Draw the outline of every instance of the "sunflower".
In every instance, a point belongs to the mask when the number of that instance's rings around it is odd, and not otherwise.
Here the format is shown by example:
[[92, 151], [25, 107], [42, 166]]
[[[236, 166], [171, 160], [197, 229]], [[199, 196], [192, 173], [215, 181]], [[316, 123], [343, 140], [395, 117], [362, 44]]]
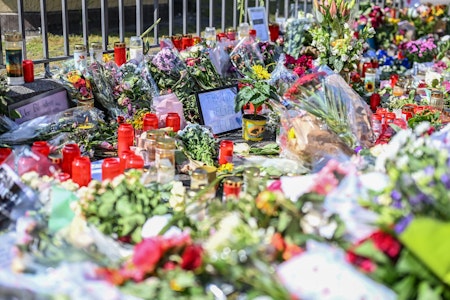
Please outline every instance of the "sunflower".
[[375, 86], [373, 82], [369, 81], [365, 83], [365, 88], [367, 92], [371, 92], [370, 93], [375, 91]]
[[266, 68], [260, 65], [255, 65], [251, 67], [253, 68], [252, 69], [257, 78], [258, 79], [262, 80], [266, 80], [270, 78], [270, 75]]

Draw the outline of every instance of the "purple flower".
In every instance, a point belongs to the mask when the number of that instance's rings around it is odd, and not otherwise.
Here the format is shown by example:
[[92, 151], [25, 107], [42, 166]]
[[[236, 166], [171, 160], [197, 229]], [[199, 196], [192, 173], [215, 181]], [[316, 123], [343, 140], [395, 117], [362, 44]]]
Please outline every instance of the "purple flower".
[[403, 218], [395, 225], [394, 230], [398, 235], [402, 233], [410, 223], [412, 220], [414, 215], [410, 214]]
[[412, 206], [416, 206], [420, 204], [425, 202], [429, 202], [430, 200], [428, 196], [421, 192], [416, 195], [412, 196], [409, 200], [409, 201]]
[[441, 179], [442, 182], [446, 188], [446, 189], [450, 189], [450, 176], [447, 174], [443, 174], [440, 179]]
[[433, 176], [435, 171], [435, 168], [431, 166], [427, 166], [424, 170], [424, 173], [428, 176]]
[[401, 193], [397, 190], [393, 190], [391, 193], [391, 198], [395, 201], [400, 201], [402, 197]]

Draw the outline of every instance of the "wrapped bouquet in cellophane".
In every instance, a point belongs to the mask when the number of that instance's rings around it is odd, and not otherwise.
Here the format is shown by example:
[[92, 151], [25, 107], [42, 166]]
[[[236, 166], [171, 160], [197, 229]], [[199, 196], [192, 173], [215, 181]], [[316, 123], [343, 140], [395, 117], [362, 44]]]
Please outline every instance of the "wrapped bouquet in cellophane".
[[371, 124], [371, 113], [367, 105], [347, 84], [341, 77], [328, 69], [324, 68], [300, 78], [288, 89], [284, 96], [288, 109], [282, 112], [282, 127], [279, 139], [283, 153], [313, 164], [318, 158], [330, 155], [334, 156], [342, 154], [349, 156], [358, 148], [368, 148], [374, 143], [374, 136]]

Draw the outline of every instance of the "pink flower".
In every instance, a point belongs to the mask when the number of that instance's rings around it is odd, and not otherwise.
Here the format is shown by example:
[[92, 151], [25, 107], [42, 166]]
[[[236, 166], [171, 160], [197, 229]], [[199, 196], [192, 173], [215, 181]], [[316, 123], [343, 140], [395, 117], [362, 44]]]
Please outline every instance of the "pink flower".
[[137, 268], [145, 272], [151, 272], [155, 269], [156, 265], [162, 257], [163, 253], [161, 246], [158, 240], [153, 238], [145, 239], [141, 242], [135, 246], [132, 261], [134, 265]]

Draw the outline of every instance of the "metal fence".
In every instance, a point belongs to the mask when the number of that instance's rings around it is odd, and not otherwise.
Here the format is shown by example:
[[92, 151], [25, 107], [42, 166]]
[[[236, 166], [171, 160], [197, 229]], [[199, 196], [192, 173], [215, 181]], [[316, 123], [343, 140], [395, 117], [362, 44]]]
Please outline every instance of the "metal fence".
[[[239, 24], [240, 12], [243, 11], [243, 21], [248, 22], [247, 8], [265, 5], [266, 19], [286, 18], [296, 16], [298, 11], [310, 12], [312, 5], [311, 0], [267, 0], [263, 1], [257, 0], [208, 0], [168, 0], [160, 1], [156, 0], [150, 1], [135, 0], [135, 16], [130, 17], [125, 11], [125, 0], [117, 0], [118, 4], [113, 7], [109, 6], [108, 0], [98, 0], [100, 4], [101, 31], [103, 52], [108, 52], [112, 50], [108, 36], [112, 33], [117, 35], [122, 43], [127, 35], [140, 35], [145, 31], [144, 20], [155, 22], [161, 18], [161, 22], [153, 30], [152, 46], [156, 47], [162, 32], [168, 35], [192, 33], [200, 36], [202, 31], [206, 26], [215, 27], [219, 30], [224, 31], [230, 27], [236, 28]], [[43, 64], [48, 72], [50, 63], [69, 59], [73, 56], [71, 52], [73, 48], [68, 39], [72, 33], [69, 27], [69, 11], [68, 0], [61, 0], [61, 24], [64, 43], [61, 56], [50, 57], [49, 49], [47, 0], [40, 0], [40, 34], [42, 38], [42, 58], [34, 60], [34, 64]], [[92, 0], [81, 0], [81, 21], [83, 43], [88, 47], [90, 34], [89, 21], [89, 15], [91, 11], [89, 4]], [[24, 0], [17, 0], [18, 28], [26, 40]], [[117, 20], [109, 20], [109, 14], [116, 9]], [[25, 59], [28, 55], [25, 42], [23, 51]], [[128, 24], [126, 20], [135, 19], [135, 24]], [[111, 22], [116, 25], [113, 32], [110, 27]], [[133, 25], [135, 33], [126, 29]], [[4, 65], [3, 57], [0, 53], [0, 64]], [[191, 21], [195, 19], [195, 25]], [[174, 16], [174, 11], [178, 12]]]

